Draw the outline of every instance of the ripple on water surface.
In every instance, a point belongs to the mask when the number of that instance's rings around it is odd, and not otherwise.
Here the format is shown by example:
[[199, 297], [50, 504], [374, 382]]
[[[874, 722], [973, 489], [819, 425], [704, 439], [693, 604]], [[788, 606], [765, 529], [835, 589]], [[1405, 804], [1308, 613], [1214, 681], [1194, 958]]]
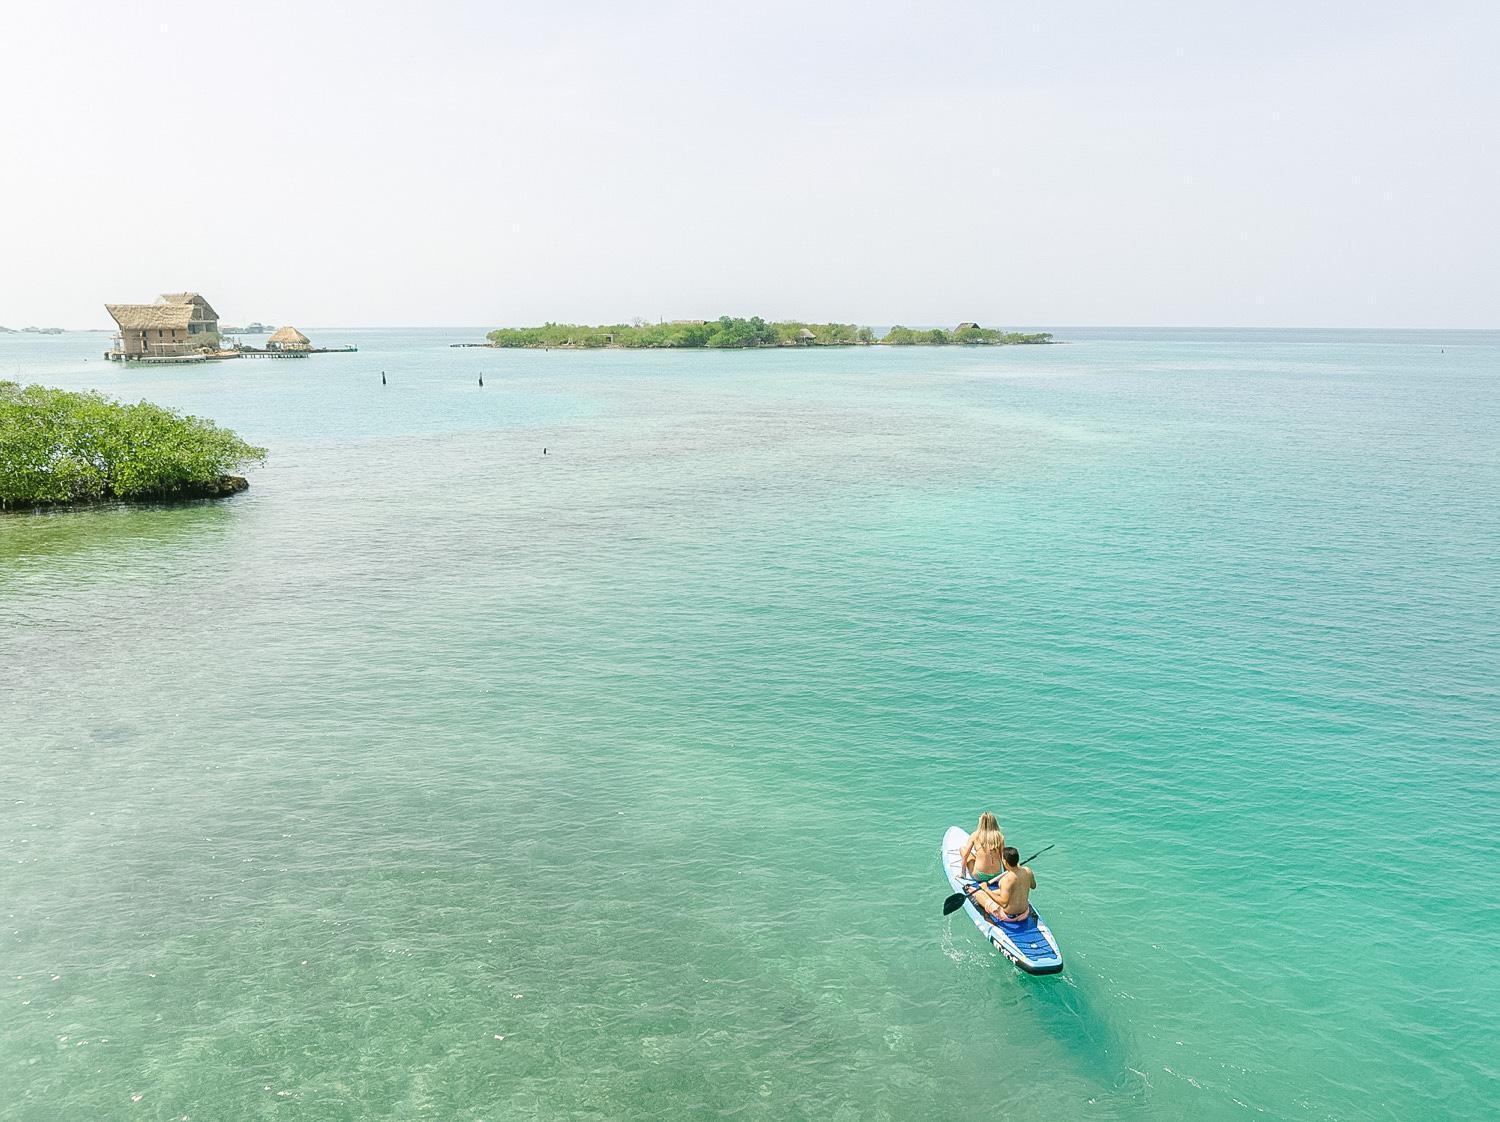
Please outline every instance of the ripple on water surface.
[[[0, 339], [49, 382], [164, 400], [234, 425], [274, 452], [246, 495], [224, 503], [0, 518], [1, 867], [0, 1117], [605, 1117], [948, 1118], [982, 1110], [1012, 1118], [1470, 1118], [1497, 1099], [1496, 821], [1497, 516], [1500, 507], [1495, 336], [1436, 342], [1418, 334], [1088, 335], [1068, 348], [726, 355], [544, 354], [449, 350], [458, 334], [349, 333], [362, 351], [288, 369], [135, 375]], [[1037, 862], [1039, 897], [1069, 959], [1062, 977], [1023, 979], [941, 908], [940, 834], [988, 806]]]

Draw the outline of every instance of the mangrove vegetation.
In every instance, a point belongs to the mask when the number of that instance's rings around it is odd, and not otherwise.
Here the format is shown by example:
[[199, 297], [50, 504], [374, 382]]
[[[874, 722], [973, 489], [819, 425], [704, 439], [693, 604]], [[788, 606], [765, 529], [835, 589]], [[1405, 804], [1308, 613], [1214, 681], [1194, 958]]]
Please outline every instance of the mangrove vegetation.
[[146, 402], [123, 404], [96, 393], [77, 393], [0, 380], [0, 509], [115, 500], [163, 500], [214, 497], [245, 489], [245, 480], [229, 473], [248, 464], [263, 461], [267, 452], [212, 422]]
[[808, 323], [797, 321], [765, 321], [761, 317], [739, 318], [725, 316], [715, 320], [683, 320], [654, 324], [639, 320], [630, 324], [588, 325], [548, 323], [538, 327], [502, 328], [487, 333], [491, 346], [510, 348], [730, 348], [873, 345], [980, 345], [1043, 344], [1052, 342], [1051, 334], [1006, 332], [968, 322], [953, 329], [914, 329], [897, 325], [880, 337], [869, 327], [837, 323]]

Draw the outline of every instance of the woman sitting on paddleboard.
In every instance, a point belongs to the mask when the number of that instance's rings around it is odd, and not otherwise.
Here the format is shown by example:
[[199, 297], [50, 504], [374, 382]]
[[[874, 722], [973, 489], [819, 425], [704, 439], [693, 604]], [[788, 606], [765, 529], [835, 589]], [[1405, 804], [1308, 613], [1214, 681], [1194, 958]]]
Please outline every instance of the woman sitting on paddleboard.
[[976, 831], [971, 834], [961, 851], [961, 858], [965, 874], [977, 882], [984, 883], [995, 881], [1004, 873], [1002, 854], [1005, 844], [1003, 834], [992, 812], [986, 811], [981, 814]]

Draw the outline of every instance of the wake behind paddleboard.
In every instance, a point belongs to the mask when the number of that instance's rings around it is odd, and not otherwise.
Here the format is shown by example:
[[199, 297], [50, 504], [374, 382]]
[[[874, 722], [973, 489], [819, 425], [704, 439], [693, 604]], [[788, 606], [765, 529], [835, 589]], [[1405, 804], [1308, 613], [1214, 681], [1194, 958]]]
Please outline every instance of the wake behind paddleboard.
[[[1063, 970], [1062, 955], [1054, 937], [1033, 906], [1025, 919], [1014, 923], [996, 923], [970, 900], [965, 902], [963, 910], [991, 943], [1022, 970], [1031, 974], [1051, 974]], [[962, 848], [969, 838], [969, 832], [958, 826], [952, 826], [945, 832], [941, 853], [944, 870], [953, 892], [961, 892], [974, 882], [964, 874], [961, 856]]]

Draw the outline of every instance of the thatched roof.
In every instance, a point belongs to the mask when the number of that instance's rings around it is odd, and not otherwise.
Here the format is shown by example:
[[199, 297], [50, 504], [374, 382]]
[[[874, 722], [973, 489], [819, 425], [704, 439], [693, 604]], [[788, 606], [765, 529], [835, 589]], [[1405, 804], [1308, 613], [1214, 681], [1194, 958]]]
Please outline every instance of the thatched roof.
[[159, 304], [106, 304], [106, 308], [121, 329], [186, 329], [193, 316], [193, 304]]
[[218, 320], [217, 312], [208, 303], [204, 297], [197, 293], [186, 292], [163, 294], [159, 297], [158, 303], [172, 305], [190, 305], [199, 307], [204, 313], [196, 318]]
[[980, 326], [976, 323], [971, 321], [965, 321], [967, 322], [960, 323], [955, 330], [957, 332], [961, 332], [967, 329], [976, 329]]
[[191, 322], [217, 321], [217, 313], [199, 293], [171, 293], [160, 296], [155, 304], [107, 304], [106, 308], [121, 329], [186, 329]]
[[268, 338], [268, 344], [285, 345], [308, 345], [311, 341], [293, 326], [283, 326]]
[[797, 336], [799, 339], [806, 340], [812, 340], [816, 338], [815, 333], [805, 327], [798, 331]]

